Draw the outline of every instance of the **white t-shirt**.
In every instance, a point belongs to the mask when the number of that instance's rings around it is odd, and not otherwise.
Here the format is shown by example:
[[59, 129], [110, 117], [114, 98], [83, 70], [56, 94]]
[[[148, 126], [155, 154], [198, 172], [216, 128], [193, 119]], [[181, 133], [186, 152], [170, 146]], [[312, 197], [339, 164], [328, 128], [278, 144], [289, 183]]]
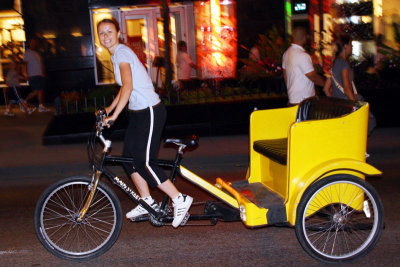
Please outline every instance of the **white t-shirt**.
[[28, 77], [39, 76], [44, 76], [42, 66], [42, 61], [41, 57], [38, 52], [35, 51], [28, 48], [25, 52], [24, 59], [27, 63], [27, 73]]
[[155, 91], [152, 81], [147, 72], [145, 68], [136, 55], [130, 48], [123, 44], [119, 44], [116, 49], [114, 55], [110, 56], [113, 64], [115, 80], [122, 87], [121, 75], [119, 65], [121, 62], [129, 63], [131, 68], [133, 89], [130, 96], [128, 108], [132, 110], [138, 110], [143, 109], [157, 104], [161, 101], [158, 95]]
[[304, 75], [311, 72], [315, 70], [314, 69], [311, 58], [305, 51], [302, 47], [296, 44], [292, 44], [286, 51], [283, 56], [282, 68], [286, 70], [287, 84], [286, 84], [288, 92], [289, 103], [294, 104], [300, 103], [304, 99], [315, 95], [314, 83]]
[[188, 53], [184, 52], [178, 52], [176, 58], [177, 72], [178, 80], [189, 80], [191, 77], [191, 73], [192, 69], [191, 64], [194, 64], [191, 58]]

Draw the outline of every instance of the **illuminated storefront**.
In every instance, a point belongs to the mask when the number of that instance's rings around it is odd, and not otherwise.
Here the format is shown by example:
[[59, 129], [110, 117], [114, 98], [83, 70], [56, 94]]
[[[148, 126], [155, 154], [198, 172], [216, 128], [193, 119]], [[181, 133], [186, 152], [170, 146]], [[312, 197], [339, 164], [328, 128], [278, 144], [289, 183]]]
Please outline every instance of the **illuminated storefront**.
[[[177, 52], [177, 43], [182, 40], [187, 43], [188, 51], [198, 66], [198, 71], [192, 70], [192, 76], [202, 79], [235, 78], [237, 51], [235, 5], [234, 1], [226, 0], [211, 0], [209, 1], [172, 1], [169, 5], [171, 34], [172, 38], [171, 61], [174, 67], [174, 79], [176, 79], [176, 71], [175, 60]], [[133, 49], [147, 69], [153, 81], [160, 85], [163, 69], [159, 59], [164, 57], [164, 39], [162, 18], [159, 3], [147, 2], [132, 6], [119, 5], [114, 1], [109, 2], [93, 0], [89, 1], [91, 18], [93, 44], [96, 52], [95, 65], [96, 84], [114, 83], [112, 69], [109, 53], [99, 43], [96, 26], [98, 22], [105, 18], [115, 18], [120, 24], [122, 41]]]
[[[345, 33], [351, 35], [353, 42], [353, 56], [360, 59], [364, 53], [373, 55], [376, 51], [375, 38], [377, 34], [382, 33], [382, 25], [381, 20], [384, 0], [286, 0], [286, 24], [289, 29], [299, 20], [303, 22], [303, 25], [309, 25], [310, 35], [312, 41], [311, 45], [315, 49], [314, 60], [318, 63], [323, 66], [325, 73], [329, 69], [333, 58], [333, 44], [335, 35], [339, 35]], [[297, 8], [302, 10], [295, 10]]]
[[395, 46], [396, 42], [395, 39], [396, 37], [395, 30], [393, 27], [393, 23], [400, 24], [400, 15], [399, 0], [373, 0], [374, 8], [374, 31], [376, 35], [380, 35], [384, 36], [385, 43], [389, 46]]
[[24, 26], [24, 22], [22, 18], [21, 11], [21, 4], [19, 0], [13, 1], [8, 1], [9, 4], [5, 6], [3, 10], [0, 10], [0, 86], [5, 86], [5, 78], [7, 71], [8, 63], [12, 61], [19, 63], [23, 62], [24, 46], [25, 37]]
[[235, 7], [233, 1], [226, 0], [222, 1], [215, 0], [211, 0], [207, 2], [195, 2], [196, 20], [196, 33], [197, 55], [198, 63], [201, 73], [201, 77], [205, 79], [226, 78], [231, 78], [235, 77], [236, 63], [237, 56], [236, 25]]

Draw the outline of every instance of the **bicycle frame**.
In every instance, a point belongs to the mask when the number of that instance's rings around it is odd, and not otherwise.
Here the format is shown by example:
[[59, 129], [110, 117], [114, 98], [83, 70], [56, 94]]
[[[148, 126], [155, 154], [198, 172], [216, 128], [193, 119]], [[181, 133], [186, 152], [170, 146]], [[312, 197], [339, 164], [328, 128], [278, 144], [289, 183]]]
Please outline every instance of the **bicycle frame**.
[[[160, 206], [160, 212], [155, 210], [144, 201], [121, 179], [104, 166], [108, 164], [115, 164], [132, 163], [133, 159], [128, 157], [108, 155], [112, 142], [105, 139], [102, 133], [103, 126], [97, 124], [96, 136], [100, 141], [104, 147], [101, 156], [97, 162], [93, 162], [93, 173], [91, 185], [89, 187], [91, 191], [89, 196], [84, 206], [81, 210], [78, 220], [82, 220], [87, 210], [90, 205], [98, 184], [100, 177], [103, 174], [114, 184], [123, 190], [136, 204], [140, 205], [148, 211], [153, 217], [162, 222], [169, 222], [173, 220], [173, 216], [167, 216], [164, 212], [168, 203], [169, 197], [166, 195], [164, 196]], [[174, 160], [159, 160], [158, 163], [160, 167], [172, 169], [169, 178], [173, 184], [178, 174], [225, 202], [235, 209], [239, 208], [236, 200], [219, 188], [211, 184], [182, 166], [181, 163], [183, 156], [183, 151], [187, 145], [183, 144], [178, 144], [178, 150]], [[189, 220], [199, 220], [222, 219], [226, 221], [239, 221], [239, 212], [228, 209], [218, 206], [214, 213], [195, 215], [190, 215]], [[148, 220], [148, 217], [143, 217], [134, 221], [143, 221]]]

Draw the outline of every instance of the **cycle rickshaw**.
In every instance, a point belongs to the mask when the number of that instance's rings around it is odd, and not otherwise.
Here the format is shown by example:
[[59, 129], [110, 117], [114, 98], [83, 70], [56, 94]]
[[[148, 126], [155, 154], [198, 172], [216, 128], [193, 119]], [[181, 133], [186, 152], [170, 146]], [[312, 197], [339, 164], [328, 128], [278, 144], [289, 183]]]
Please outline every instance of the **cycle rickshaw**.
[[[366, 176], [382, 175], [380, 171], [366, 162], [367, 130], [369, 106], [366, 102], [314, 97], [305, 100], [297, 106], [275, 109], [254, 111], [251, 115], [249, 140], [250, 162], [246, 179], [233, 183], [217, 177], [216, 184], [211, 184], [181, 165], [184, 149], [198, 145], [196, 136], [184, 139], [167, 138], [164, 143], [177, 145], [177, 154], [174, 160], [160, 160], [159, 165], [171, 168], [170, 177], [173, 183], [178, 174], [223, 202], [207, 201], [202, 214], [187, 214], [182, 226], [191, 220], [211, 220], [213, 225], [218, 221], [233, 221], [240, 220], [249, 228], [286, 224], [295, 228], [296, 235], [303, 249], [314, 258], [326, 262], [342, 262], [354, 260], [367, 254], [378, 242], [384, 226], [383, 206], [377, 192], [365, 180]], [[38, 201], [35, 212], [35, 230], [40, 241], [48, 251], [59, 257], [71, 260], [87, 260], [103, 254], [115, 243], [121, 230], [123, 217], [120, 203], [115, 193], [101, 179], [105, 177], [121, 189], [136, 203], [148, 210], [150, 214], [134, 219], [138, 222], [148, 221], [155, 226], [167, 225], [173, 220], [167, 195], [162, 201], [160, 210], [154, 210], [148, 205], [118, 177], [113, 174], [105, 165], [126, 162], [132, 159], [108, 154], [112, 143], [102, 135], [104, 111], [97, 114], [96, 132], [89, 138], [88, 147], [89, 157], [93, 171], [92, 177], [75, 176], [57, 182], [46, 189]], [[97, 151], [100, 143], [102, 152]]]

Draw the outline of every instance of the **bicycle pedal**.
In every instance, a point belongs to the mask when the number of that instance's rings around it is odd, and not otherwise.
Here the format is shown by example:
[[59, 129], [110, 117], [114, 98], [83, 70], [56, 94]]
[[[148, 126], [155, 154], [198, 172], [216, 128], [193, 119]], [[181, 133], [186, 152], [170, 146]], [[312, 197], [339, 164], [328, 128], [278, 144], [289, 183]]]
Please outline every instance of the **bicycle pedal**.
[[180, 226], [184, 226], [188, 221], [190, 217], [190, 213], [188, 211], [185, 216], [180, 225]]
[[148, 221], [149, 219], [149, 215], [143, 215], [141, 216], [135, 217], [128, 219], [132, 222], [137, 222]]
[[[163, 211], [164, 214], [169, 214], [173, 212], [172, 208], [168, 205], [166, 206], [165, 207]], [[159, 204], [159, 207], [161, 207], [162, 203], [161, 201]]]

